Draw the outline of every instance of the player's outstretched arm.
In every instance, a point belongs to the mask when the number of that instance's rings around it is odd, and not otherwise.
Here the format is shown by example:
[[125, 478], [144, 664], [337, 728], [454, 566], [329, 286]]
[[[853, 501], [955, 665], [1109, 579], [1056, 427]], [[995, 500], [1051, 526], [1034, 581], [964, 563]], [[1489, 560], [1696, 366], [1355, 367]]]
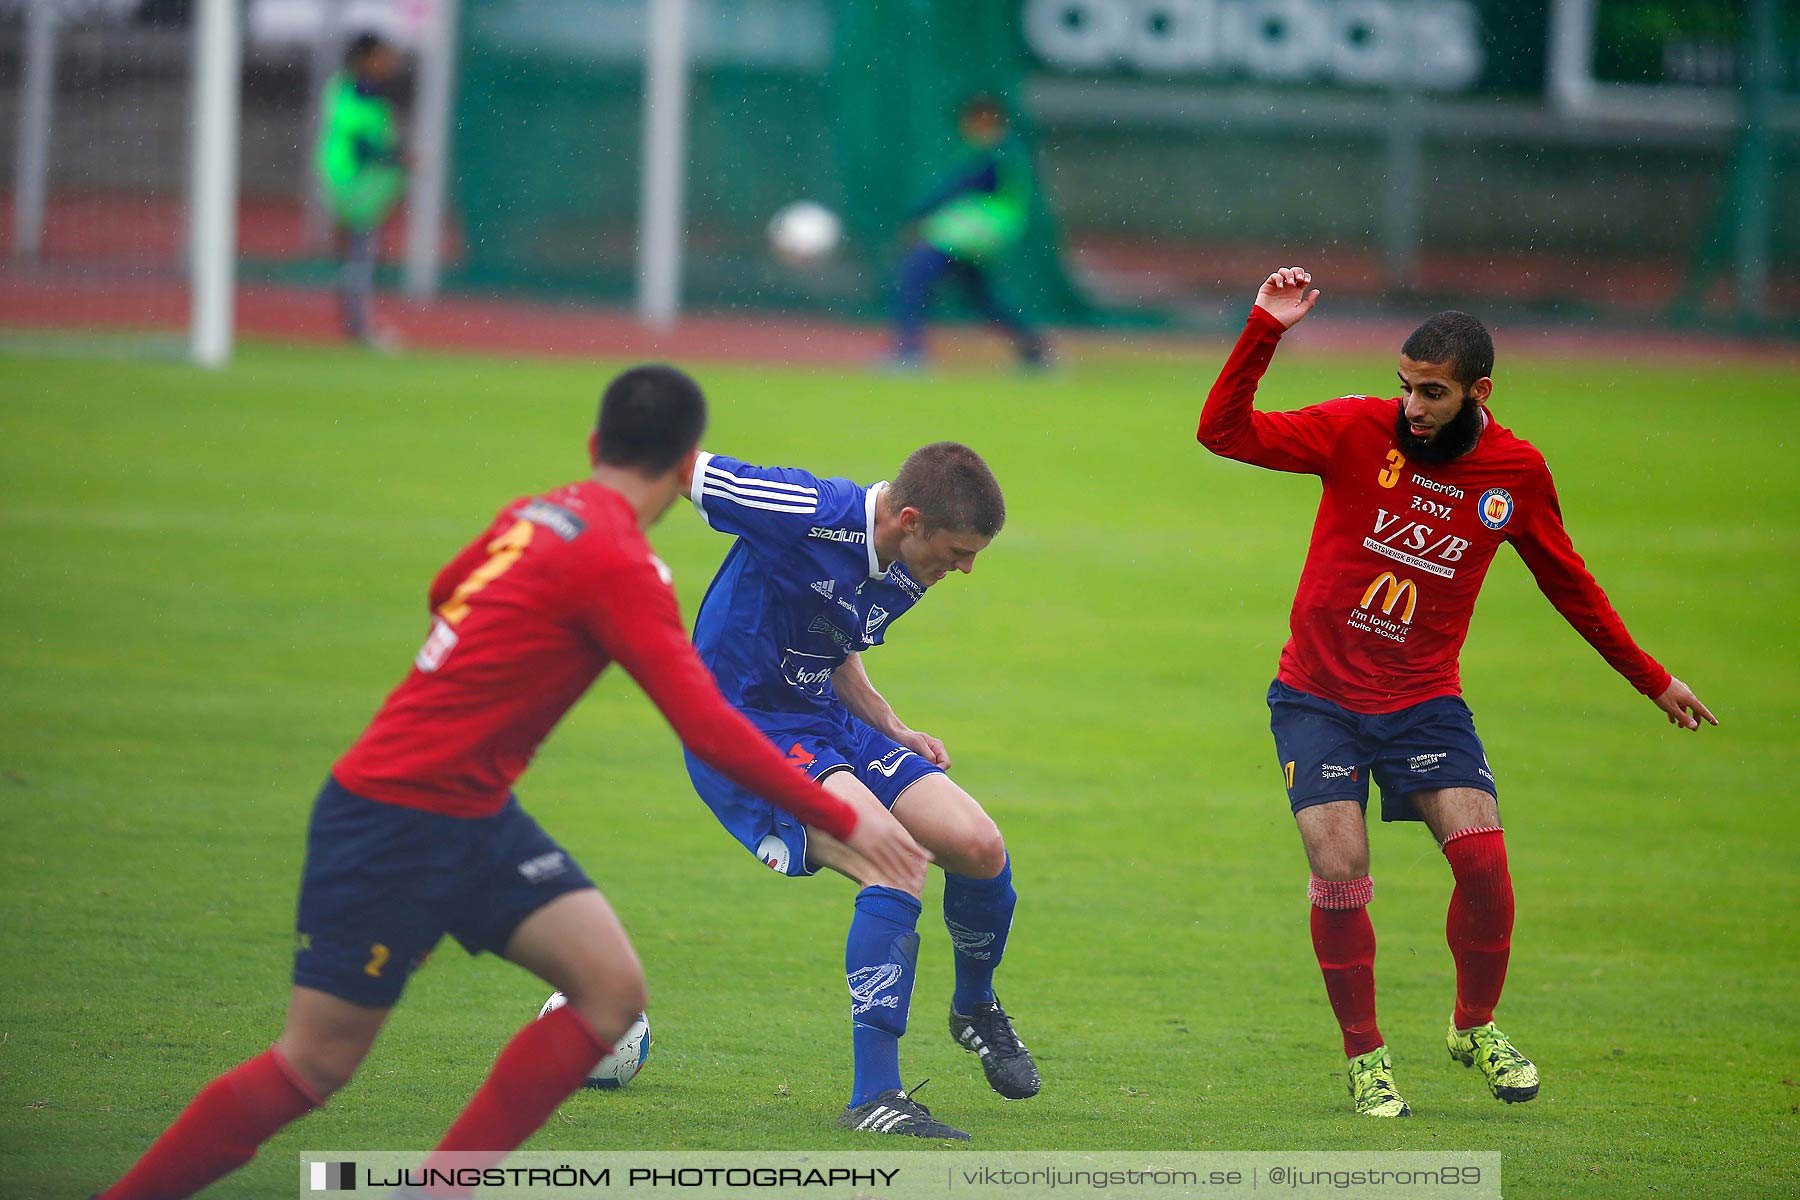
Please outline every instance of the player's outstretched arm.
[[1256, 305], [1280, 321], [1284, 328], [1291, 328], [1305, 318], [1316, 303], [1321, 293], [1317, 288], [1310, 288], [1312, 277], [1306, 269], [1299, 267], [1284, 267], [1270, 274], [1258, 291]]
[[1678, 678], [1671, 676], [1671, 682], [1668, 688], [1654, 698], [1654, 703], [1665, 712], [1670, 723], [1691, 731], [1699, 729], [1701, 719], [1717, 727], [1720, 723], [1686, 684]]
[[1311, 285], [1311, 274], [1302, 267], [1285, 267], [1271, 273], [1261, 286], [1245, 328], [1208, 393], [1196, 433], [1197, 440], [1214, 454], [1271, 469], [1319, 474], [1325, 467], [1341, 425], [1324, 405], [1291, 412], [1262, 412], [1255, 409], [1256, 388], [1269, 366], [1281, 336], [1310, 312], [1321, 293]]
[[838, 697], [854, 715], [875, 729], [917, 753], [941, 769], [948, 770], [952, 763], [945, 747], [939, 739], [912, 729], [900, 720], [892, 708], [875, 688], [867, 673], [860, 653], [852, 653], [833, 675], [833, 687]]
[[1540, 463], [1537, 472], [1522, 484], [1517, 525], [1509, 537], [1540, 589], [1566, 621], [1590, 643], [1614, 669], [1667, 714], [1670, 723], [1689, 730], [1698, 730], [1702, 719], [1716, 726], [1719, 722], [1687, 686], [1636, 644], [1616, 610], [1577, 552], [1564, 525], [1557, 492], [1547, 467]]

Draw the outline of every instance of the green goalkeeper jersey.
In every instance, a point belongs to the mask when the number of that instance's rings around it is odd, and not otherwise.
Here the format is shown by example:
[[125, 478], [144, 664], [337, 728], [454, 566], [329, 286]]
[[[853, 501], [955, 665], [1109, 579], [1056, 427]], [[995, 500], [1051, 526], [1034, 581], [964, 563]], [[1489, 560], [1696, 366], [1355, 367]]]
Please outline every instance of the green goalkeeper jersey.
[[1023, 237], [1030, 216], [1033, 192], [1032, 168], [1024, 147], [1011, 137], [992, 149], [976, 153], [925, 207], [920, 231], [924, 240], [947, 254], [975, 262], [990, 260], [1006, 252]]
[[375, 228], [386, 218], [404, 189], [404, 172], [400, 162], [400, 144], [393, 104], [389, 98], [359, 88], [350, 73], [341, 71], [332, 77], [325, 88], [318, 159], [326, 203], [337, 222], [357, 233]]

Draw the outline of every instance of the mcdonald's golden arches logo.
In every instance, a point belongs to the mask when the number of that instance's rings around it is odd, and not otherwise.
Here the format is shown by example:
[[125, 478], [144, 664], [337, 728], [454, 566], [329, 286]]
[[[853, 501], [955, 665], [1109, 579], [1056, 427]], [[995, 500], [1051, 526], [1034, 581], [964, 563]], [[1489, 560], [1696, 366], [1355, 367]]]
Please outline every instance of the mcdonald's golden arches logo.
[[1358, 606], [1366, 611], [1376, 599], [1378, 592], [1384, 592], [1380, 609], [1384, 615], [1392, 616], [1404, 600], [1404, 606], [1398, 619], [1409, 625], [1413, 618], [1418, 595], [1417, 585], [1410, 579], [1401, 580], [1391, 572], [1385, 570], [1368, 585]]

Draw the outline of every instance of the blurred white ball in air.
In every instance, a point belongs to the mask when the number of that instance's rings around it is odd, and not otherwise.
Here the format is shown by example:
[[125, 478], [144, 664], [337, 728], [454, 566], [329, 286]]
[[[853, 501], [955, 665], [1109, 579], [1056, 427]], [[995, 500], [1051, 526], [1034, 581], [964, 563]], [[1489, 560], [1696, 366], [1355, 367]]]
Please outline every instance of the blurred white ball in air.
[[815, 267], [834, 254], [842, 239], [842, 222], [835, 213], [814, 201], [800, 200], [786, 205], [775, 214], [768, 226], [769, 243], [778, 259], [795, 268]]

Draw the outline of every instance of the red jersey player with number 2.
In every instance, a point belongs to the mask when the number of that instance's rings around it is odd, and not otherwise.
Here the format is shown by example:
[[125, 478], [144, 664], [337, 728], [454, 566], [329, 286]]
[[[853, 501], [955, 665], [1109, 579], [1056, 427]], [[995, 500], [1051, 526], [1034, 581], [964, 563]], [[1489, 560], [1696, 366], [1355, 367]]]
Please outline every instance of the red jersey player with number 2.
[[1373, 1117], [1409, 1117], [1410, 1109], [1395, 1090], [1389, 1054], [1376, 1022], [1368, 843], [1364, 815], [1371, 775], [1382, 790], [1382, 819], [1423, 821], [1440, 844], [1455, 878], [1446, 931], [1457, 972], [1456, 1000], [1446, 1042], [1452, 1059], [1481, 1070], [1493, 1095], [1507, 1103], [1531, 1100], [1538, 1092], [1538, 1070], [1492, 1022], [1510, 952], [1513, 897], [1493, 775], [1460, 692], [1458, 657], [1482, 581], [1501, 544], [1511, 542], [1556, 610], [1623, 676], [1684, 729], [1717, 722], [1689, 688], [1636, 645], [1568, 539], [1549, 471], [1537, 450], [1499, 424], [1488, 409], [1494, 348], [1485, 327], [1463, 312], [1439, 312], [1414, 331], [1400, 351], [1398, 400], [1351, 395], [1291, 412], [1257, 412], [1253, 395], [1283, 333], [1308, 315], [1319, 296], [1306, 270], [1293, 266], [1271, 273], [1202, 411], [1197, 440], [1217, 454], [1266, 468], [1320, 475], [1323, 493], [1269, 704], [1278, 757], [1310, 867], [1311, 934], [1349, 1062], [1349, 1088], [1356, 1112]]
[[643, 973], [623, 927], [579, 866], [522, 811], [510, 789], [545, 736], [611, 661], [624, 666], [695, 755], [751, 791], [839, 838], [918, 890], [927, 856], [892, 817], [870, 818], [795, 771], [767, 739], [726, 703], [687, 638], [667, 573], [642, 534], [690, 486], [707, 409], [698, 385], [673, 367], [628, 370], [607, 387], [591, 444], [592, 477], [511, 504], [439, 574], [428, 595], [433, 624], [413, 668], [326, 781], [313, 810], [299, 904], [293, 985], [284, 1032], [275, 1046], [210, 1083], [126, 1176], [103, 1195], [108, 1200], [175, 1200], [249, 1161], [263, 1141], [343, 1087], [365, 1056], [409, 977], [446, 932], [472, 953], [493, 952], [517, 963], [569, 997], [569, 1003], [517, 1033], [437, 1149], [499, 1159], [522, 1143], [581, 1082], [646, 1005]]

